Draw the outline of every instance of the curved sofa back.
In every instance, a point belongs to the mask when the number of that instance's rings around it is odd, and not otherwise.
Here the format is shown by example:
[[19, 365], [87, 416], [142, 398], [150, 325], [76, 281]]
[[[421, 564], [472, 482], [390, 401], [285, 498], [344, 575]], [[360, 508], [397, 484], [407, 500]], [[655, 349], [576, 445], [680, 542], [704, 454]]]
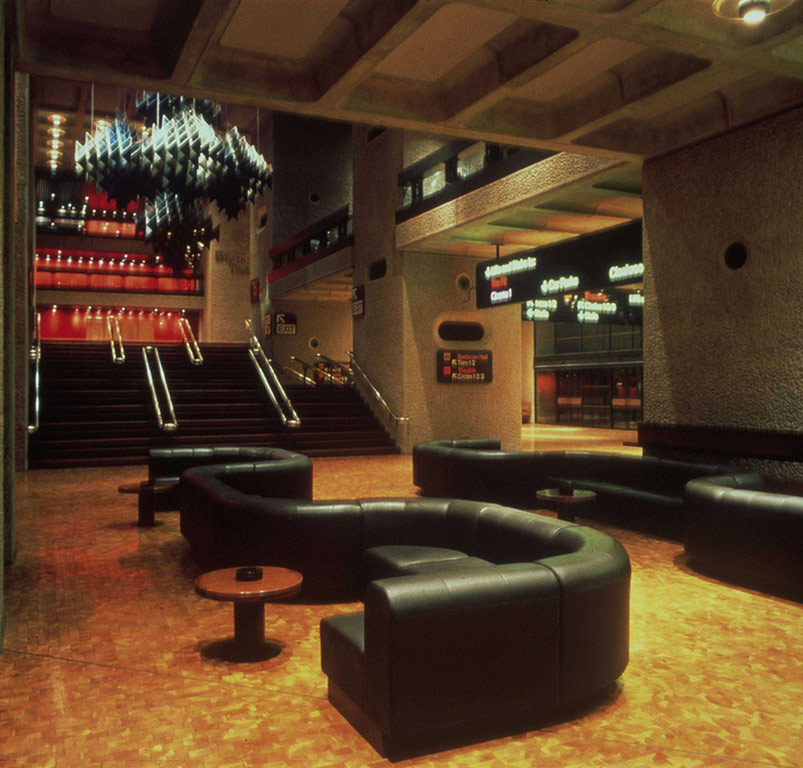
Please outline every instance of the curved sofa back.
[[767, 491], [764, 478], [758, 473], [741, 473], [696, 479], [687, 485], [684, 493], [687, 513], [684, 547], [689, 557], [723, 572], [725, 576], [737, 576], [758, 581], [760, 588], [769, 583], [792, 592], [799, 600], [803, 593], [803, 497]]
[[685, 484], [693, 478], [730, 472], [732, 468], [655, 458], [582, 451], [504, 451], [488, 448], [489, 441], [438, 441], [417, 445], [413, 451], [414, 481], [420, 486], [422, 495], [479, 500], [529, 509], [539, 507], [535, 492], [542, 488], [554, 487], [558, 481], [597, 492], [596, 513], [627, 526], [644, 527], [674, 538], [681, 538], [683, 522], [682, 495]]
[[233, 446], [221, 447], [171, 448], [150, 449], [148, 465], [148, 478], [151, 483], [160, 480], [172, 480], [177, 482], [183, 472], [188, 469], [201, 466], [237, 463], [249, 463], [267, 461], [282, 461], [296, 456], [295, 461], [306, 460], [311, 477], [311, 461], [306, 457], [284, 450], [272, 447], [250, 446], [239, 447]]

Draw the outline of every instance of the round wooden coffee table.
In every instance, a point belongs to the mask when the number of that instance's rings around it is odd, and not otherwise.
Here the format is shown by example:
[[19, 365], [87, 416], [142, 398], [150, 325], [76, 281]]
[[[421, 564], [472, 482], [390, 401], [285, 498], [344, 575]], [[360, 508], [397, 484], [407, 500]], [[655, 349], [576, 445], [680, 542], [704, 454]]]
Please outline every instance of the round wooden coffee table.
[[596, 493], [590, 490], [576, 489], [547, 488], [535, 491], [537, 501], [546, 503], [555, 509], [559, 520], [575, 522], [576, 515], [593, 506], [596, 500]]
[[241, 568], [229, 568], [212, 571], [201, 575], [195, 580], [195, 589], [199, 595], [214, 600], [232, 602], [234, 607], [234, 639], [215, 644], [218, 656], [230, 661], [254, 661], [267, 659], [278, 654], [280, 650], [277, 645], [265, 641], [264, 631], [265, 623], [264, 607], [266, 602], [292, 596], [300, 591], [303, 579], [301, 573], [281, 567], [254, 566], [262, 571], [261, 577], [253, 580], [238, 580], [237, 575]]
[[176, 488], [175, 483], [157, 482], [151, 482], [146, 480], [123, 484], [118, 487], [118, 492], [125, 494], [138, 494], [138, 518], [137, 525], [141, 527], [152, 527], [156, 525], [154, 514], [155, 496], [165, 494], [172, 491]]

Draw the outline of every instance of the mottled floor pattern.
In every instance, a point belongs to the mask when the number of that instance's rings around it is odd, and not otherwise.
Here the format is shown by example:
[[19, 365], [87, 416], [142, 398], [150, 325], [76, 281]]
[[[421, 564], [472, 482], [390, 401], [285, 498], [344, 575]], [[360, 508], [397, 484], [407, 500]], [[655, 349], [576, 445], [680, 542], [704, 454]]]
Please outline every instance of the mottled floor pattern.
[[[232, 632], [232, 606], [198, 598], [191, 584], [198, 571], [178, 530], [178, 513], [159, 513], [160, 525], [150, 530], [135, 527], [136, 497], [117, 494], [117, 485], [142, 477], [141, 466], [120, 469], [38, 470], [18, 476], [18, 560], [6, 572], [7, 631], [0, 661], [0, 765], [68, 768], [166, 765], [218, 768], [233, 766], [360, 766], [387, 765], [329, 704], [319, 662], [318, 622], [322, 617], [359, 606], [286, 604], [267, 605], [267, 636], [282, 646], [281, 654], [267, 661], [241, 665], [219, 661], [203, 649]], [[633, 563], [631, 657], [618, 694], [576, 720], [506, 738], [400, 762], [403, 766], [679, 766], [803, 766], [803, 609], [800, 604], [719, 583], [687, 568], [680, 545], [610, 528], [626, 547]], [[414, 495], [409, 456], [315, 460], [316, 498]], [[620, 448], [624, 433], [525, 428], [538, 447]]]

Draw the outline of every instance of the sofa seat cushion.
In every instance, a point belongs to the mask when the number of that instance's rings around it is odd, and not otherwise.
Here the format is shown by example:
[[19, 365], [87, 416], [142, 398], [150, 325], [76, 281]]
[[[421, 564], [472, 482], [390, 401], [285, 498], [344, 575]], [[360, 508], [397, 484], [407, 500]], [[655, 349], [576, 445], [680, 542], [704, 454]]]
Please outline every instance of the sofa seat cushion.
[[335, 685], [339, 688], [354, 702], [359, 706], [364, 707], [364, 613], [360, 612], [329, 617], [321, 621], [320, 629], [321, 635], [321, 665], [323, 671]]
[[475, 557], [465, 557], [458, 559], [445, 561], [423, 562], [409, 566], [405, 573], [410, 575], [417, 574], [427, 574], [441, 572], [446, 570], [450, 571], [494, 567], [494, 564], [487, 560]]
[[460, 561], [469, 559], [467, 554], [458, 550], [436, 547], [412, 545], [384, 545], [367, 549], [363, 553], [364, 580], [366, 584], [378, 579], [424, 572], [417, 569], [423, 567], [443, 567]]

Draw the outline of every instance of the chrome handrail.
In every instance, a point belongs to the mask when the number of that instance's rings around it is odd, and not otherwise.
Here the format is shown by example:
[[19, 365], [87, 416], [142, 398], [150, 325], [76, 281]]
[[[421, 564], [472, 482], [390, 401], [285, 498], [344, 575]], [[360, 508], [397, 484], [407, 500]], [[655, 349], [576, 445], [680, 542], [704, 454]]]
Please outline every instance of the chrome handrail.
[[34, 327], [34, 342], [31, 347], [30, 352], [30, 360], [33, 364], [34, 369], [33, 376], [34, 389], [33, 406], [33, 423], [29, 423], [27, 429], [28, 433], [33, 434], [37, 432], [39, 428], [40, 418], [40, 371], [41, 349], [41, 313], [36, 313]]
[[287, 373], [302, 381], [307, 386], [316, 388], [317, 384], [313, 379], [309, 378], [306, 374], [298, 371], [293, 368], [273, 359], [272, 361], [272, 365], [277, 366], [282, 372]]
[[203, 358], [200, 349], [189, 322], [186, 317], [181, 316], [179, 319], [179, 327], [181, 331], [185, 347], [191, 364], [195, 365], [199, 365], [203, 364]]
[[329, 380], [329, 382], [338, 386], [347, 386], [347, 384], [344, 380], [338, 379], [327, 371], [317, 368], [300, 358], [292, 354], [290, 357], [291, 361], [297, 362], [302, 366], [305, 378], [308, 376], [307, 371], [308, 369], [312, 371], [314, 375], [319, 375]]
[[[162, 365], [158, 349], [152, 346], [143, 346], [142, 353], [147, 379], [156, 416], [159, 427], [163, 431], [175, 431], [178, 427], [178, 422], [175, 414], [171, 397]], [[163, 421], [162, 412], [154, 383], [148, 356], [148, 351], [152, 351], [154, 356], [170, 418], [169, 422]]]
[[382, 407], [395, 424], [405, 424], [409, 422], [409, 417], [397, 415], [391, 408], [385, 400], [379, 391], [359, 365], [352, 351], [345, 352], [349, 358], [350, 363], [350, 367], [340, 366], [349, 371], [352, 379], [355, 371], [359, 374], [366, 385], [376, 400]]
[[[125, 362], [125, 354], [119, 322], [116, 316], [106, 315], [106, 325], [110, 343], [112, 362], [116, 364], [121, 364]], [[115, 331], [116, 333], [116, 341], [119, 348], [119, 353], [115, 345]]]
[[[299, 427], [301, 422], [292, 404], [274, 370], [270, 360], [266, 355], [253, 329], [250, 319], [244, 321], [250, 335], [248, 352], [252, 361], [267, 393], [283, 424], [287, 427]], [[274, 392], [274, 388], [279, 395], [278, 399]], [[280, 404], [279, 398], [284, 405]], [[266, 370], [268, 375], [264, 375]]]

